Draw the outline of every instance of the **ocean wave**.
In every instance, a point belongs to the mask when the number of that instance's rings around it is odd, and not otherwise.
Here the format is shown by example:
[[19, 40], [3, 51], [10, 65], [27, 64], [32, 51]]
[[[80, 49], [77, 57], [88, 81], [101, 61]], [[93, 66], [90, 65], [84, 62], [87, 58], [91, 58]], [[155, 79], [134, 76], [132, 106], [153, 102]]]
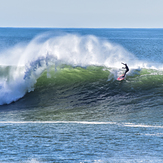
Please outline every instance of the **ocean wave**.
[[[147, 69], [143, 69], [139, 70], [131, 69], [127, 75], [124, 81], [118, 81], [116, 80], [118, 76], [123, 71], [120, 69], [110, 68], [99, 66], [89, 66], [84, 68], [82, 67], [73, 67], [69, 65], [61, 65], [57, 67], [55, 65], [51, 65], [51, 66], [45, 69], [33, 67], [29, 70], [24, 72], [25, 68], [23, 67], [18, 68], [14, 67], [9, 67], [9, 66], [1, 68], [1, 72], [0, 77], [1, 81], [0, 85], [1, 97], [0, 105], [8, 104], [21, 98], [28, 92], [35, 91], [40, 97], [41, 91], [48, 96], [55, 93], [59, 95], [57, 91], [67, 92], [67, 89], [72, 94], [79, 94], [87, 97], [88, 99], [94, 96], [100, 96], [101, 99], [107, 98], [108, 96], [118, 94], [122, 92], [128, 93], [141, 92], [158, 88], [162, 88], [163, 80], [162, 76], [163, 72], [159, 70]], [[16, 73], [20, 75], [15, 75]], [[89, 98], [88, 98], [88, 94], [89, 94]], [[66, 93], [65, 96], [66, 99]]]
[[[71, 93], [77, 93], [73, 91], [76, 84], [76, 90], [77, 90], [82, 94], [87, 92], [79, 91], [81, 87], [87, 88], [87, 86], [92, 94], [98, 93], [102, 97], [108, 96], [106, 91], [110, 91], [108, 94], [118, 93], [123, 91], [130, 92], [138, 90], [150, 89], [154, 87], [162, 86], [163, 81], [162, 78], [162, 69], [156, 69], [153, 67], [141, 62], [137, 58], [122, 47], [104, 40], [103, 41], [94, 36], [82, 36], [71, 34], [61, 35], [63, 36], [51, 37], [48, 35], [42, 35], [35, 38], [27, 45], [20, 46], [20, 44], [4, 52], [7, 56], [1, 55], [0, 78], [0, 105], [9, 104], [23, 97], [28, 92], [36, 90], [39, 92], [46, 92], [46, 94], [51, 94], [52, 88], [54, 86], [56, 90], [62, 87], [64, 92], [67, 88], [72, 90]], [[129, 63], [130, 71], [127, 75], [126, 80], [122, 82], [122, 85], [115, 79], [122, 73], [121, 68], [121, 62]], [[98, 91], [100, 87], [102, 91]]]

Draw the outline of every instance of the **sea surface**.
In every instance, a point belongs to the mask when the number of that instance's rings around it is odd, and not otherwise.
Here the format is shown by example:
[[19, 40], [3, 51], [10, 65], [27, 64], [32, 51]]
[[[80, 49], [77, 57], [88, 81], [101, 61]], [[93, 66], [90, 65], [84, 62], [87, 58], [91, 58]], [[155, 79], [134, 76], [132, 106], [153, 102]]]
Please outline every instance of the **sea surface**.
[[[163, 163], [163, 29], [90, 29], [34, 28], [0, 28], [0, 163], [106, 163]], [[117, 77], [124, 73], [123, 63], [127, 63], [130, 70], [123, 81], [117, 81]]]

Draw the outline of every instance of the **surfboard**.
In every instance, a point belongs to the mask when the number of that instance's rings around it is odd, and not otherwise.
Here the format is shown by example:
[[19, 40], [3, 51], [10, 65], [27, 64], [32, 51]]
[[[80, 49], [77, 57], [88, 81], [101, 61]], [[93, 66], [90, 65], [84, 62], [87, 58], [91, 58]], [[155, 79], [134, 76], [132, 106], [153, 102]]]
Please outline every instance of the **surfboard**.
[[124, 74], [123, 74], [117, 78], [117, 80], [122, 81], [124, 78], [125, 80]]

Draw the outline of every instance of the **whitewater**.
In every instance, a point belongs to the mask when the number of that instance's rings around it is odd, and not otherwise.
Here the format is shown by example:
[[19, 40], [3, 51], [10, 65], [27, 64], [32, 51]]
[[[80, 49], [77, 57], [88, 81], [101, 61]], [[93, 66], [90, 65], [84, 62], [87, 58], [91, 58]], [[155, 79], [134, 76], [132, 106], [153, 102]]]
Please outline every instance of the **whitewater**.
[[[162, 118], [163, 112], [163, 104], [162, 100], [163, 94], [163, 29], [63, 29], [29, 28], [0, 28], [0, 129], [1, 155], [0, 162], [163, 162], [162, 151], [163, 143], [162, 139], [163, 133], [163, 122]], [[117, 77], [124, 73], [123, 65], [120, 63], [127, 63], [130, 70], [127, 74], [124, 81], [117, 81]]]

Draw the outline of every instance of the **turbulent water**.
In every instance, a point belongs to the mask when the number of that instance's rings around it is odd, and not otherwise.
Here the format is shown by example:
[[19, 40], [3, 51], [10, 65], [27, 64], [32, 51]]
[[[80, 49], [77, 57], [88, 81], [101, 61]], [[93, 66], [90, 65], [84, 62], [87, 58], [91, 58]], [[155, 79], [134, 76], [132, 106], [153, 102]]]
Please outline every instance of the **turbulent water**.
[[[0, 134], [0, 144], [1, 162], [163, 162], [162, 152], [163, 148], [163, 77], [163, 29], [51, 29], [21, 28], [0, 28]], [[124, 73], [122, 62], [128, 64], [130, 70], [123, 81], [116, 81], [117, 77]]]

